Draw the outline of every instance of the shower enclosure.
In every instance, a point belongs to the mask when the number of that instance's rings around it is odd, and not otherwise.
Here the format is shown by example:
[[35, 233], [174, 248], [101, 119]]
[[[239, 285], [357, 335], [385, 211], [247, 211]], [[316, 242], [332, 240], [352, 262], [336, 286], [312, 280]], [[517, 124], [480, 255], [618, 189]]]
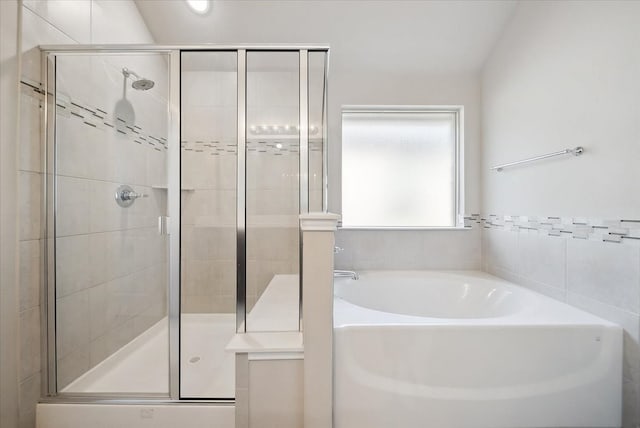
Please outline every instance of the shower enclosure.
[[300, 330], [300, 235], [298, 215], [326, 209], [326, 106], [328, 47], [210, 47], [42, 47], [46, 101], [43, 115], [46, 162], [44, 211], [47, 231], [44, 332], [43, 337], [46, 377], [42, 393], [53, 401], [154, 400], [163, 401], [190, 400], [233, 401], [235, 384], [234, 355], [224, 349], [236, 332]]

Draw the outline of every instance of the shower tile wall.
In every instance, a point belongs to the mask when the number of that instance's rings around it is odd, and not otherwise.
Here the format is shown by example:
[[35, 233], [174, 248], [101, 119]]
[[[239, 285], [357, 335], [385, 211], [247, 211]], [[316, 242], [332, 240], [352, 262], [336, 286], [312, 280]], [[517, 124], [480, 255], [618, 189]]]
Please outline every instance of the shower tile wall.
[[[43, 166], [40, 130], [40, 112], [42, 96], [30, 88], [22, 85], [20, 96], [20, 134], [18, 174], [19, 192], [19, 296], [20, 322], [19, 326], [20, 346], [19, 356], [20, 366], [20, 427], [35, 427], [35, 404], [40, 396], [41, 382], [40, 364], [41, 354], [41, 322], [40, 291], [43, 278], [42, 265], [44, 250], [44, 236], [43, 225], [41, 221], [42, 199]], [[48, 22], [25, 5], [22, 9], [23, 31], [21, 36], [23, 45], [22, 66], [22, 79], [32, 82], [40, 83], [40, 57], [37, 45], [45, 43], [75, 43], [61, 28]]]
[[[185, 312], [202, 312], [235, 313], [236, 273], [235, 267], [236, 235], [236, 169], [237, 165], [236, 126], [236, 89], [235, 72], [187, 71], [183, 73], [182, 142], [182, 264], [182, 307]], [[247, 188], [247, 310], [251, 309], [274, 275], [298, 272], [298, 140], [289, 136], [278, 138], [272, 135], [260, 135], [248, 129], [246, 182]], [[251, 77], [256, 87], [265, 89], [258, 93], [248, 92], [248, 105], [254, 107], [247, 115], [258, 123], [248, 123], [247, 127], [273, 124], [284, 125], [290, 122], [281, 117], [290, 117], [292, 108], [297, 118], [297, 106], [281, 106], [282, 112], [273, 107], [274, 99], [291, 89], [293, 79], [297, 82], [297, 73], [252, 72]], [[316, 155], [321, 146], [316, 143], [315, 171], [321, 171], [321, 157]], [[321, 187], [315, 176], [316, 200]]]
[[[20, 321], [19, 325], [20, 347], [20, 369], [19, 373], [20, 389], [20, 427], [35, 427], [35, 405], [40, 395], [40, 309], [44, 234], [41, 213], [43, 170], [42, 149], [40, 145], [40, 119], [41, 95], [22, 84], [21, 98], [19, 160], [19, 204], [20, 220], [19, 267]], [[22, 80], [36, 84], [40, 84], [40, 55], [37, 46], [43, 44], [107, 43], [116, 41], [114, 37], [127, 37], [130, 42], [149, 43], [153, 41], [132, 1], [108, 2], [97, 0], [79, 0], [72, 2], [48, 2], [31, 0], [23, 3], [22, 16]], [[79, 82], [85, 77], [77, 74], [74, 79]]]
[[237, 144], [236, 71], [184, 71], [182, 77], [182, 182], [181, 257], [182, 261], [181, 304], [183, 313], [235, 313], [236, 283], [236, 196]]
[[[299, 118], [299, 63], [297, 54], [282, 52], [271, 53], [249, 52], [247, 56], [247, 189], [246, 197], [247, 215], [247, 311], [251, 310], [275, 274], [296, 274], [299, 269], [299, 233], [298, 224], [299, 202], [299, 136], [295, 131]], [[295, 130], [279, 135], [270, 127], [288, 125]], [[248, 330], [260, 329], [249, 321], [247, 326]]]
[[[58, 387], [63, 388], [80, 375], [96, 365], [162, 318], [166, 312], [166, 236], [160, 235], [157, 229], [158, 216], [166, 214], [166, 173], [167, 153], [166, 130], [166, 64], [161, 57], [136, 56], [82, 57], [59, 57], [57, 65], [57, 175], [56, 254]], [[126, 66], [157, 81], [152, 91], [133, 91], [128, 80], [125, 87], [121, 69]], [[127, 208], [119, 207], [113, 197], [120, 184], [130, 184], [135, 191], [148, 195]]]

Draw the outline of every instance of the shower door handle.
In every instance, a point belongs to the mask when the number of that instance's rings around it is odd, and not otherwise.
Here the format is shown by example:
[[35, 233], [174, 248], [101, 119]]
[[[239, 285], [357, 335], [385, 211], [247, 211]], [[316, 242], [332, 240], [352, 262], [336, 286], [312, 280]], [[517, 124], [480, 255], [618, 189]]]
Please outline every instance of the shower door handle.
[[158, 219], [158, 233], [161, 235], [169, 235], [169, 217], [167, 216], [159, 216]]

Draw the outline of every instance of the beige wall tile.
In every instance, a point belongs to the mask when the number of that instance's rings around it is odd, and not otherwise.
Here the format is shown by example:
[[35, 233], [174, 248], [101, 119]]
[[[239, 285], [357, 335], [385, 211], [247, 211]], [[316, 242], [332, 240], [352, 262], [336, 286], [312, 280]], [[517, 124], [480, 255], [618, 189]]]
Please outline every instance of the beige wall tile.
[[19, 238], [22, 240], [30, 240], [42, 238], [41, 221], [42, 199], [42, 174], [22, 171], [19, 171], [19, 215], [20, 233]]
[[88, 346], [84, 347], [85, 348], [75, 350], [63, 357], [59, 357], [57, 363], [57, 379], [58, 389], [61, 390], [67, 386], [90, 368], [90, 351]]
[[35, 306], [20, 313], [20, 382], [24, 381], [28, 378], [39, 372], [41, 363], [40, 354], [40, 306]]
[[88, 290], [83, 290], [57, 299], [56, 302], [57, 309], [56, 316], [57, 359], [62, 359], [71, 353], [80, 350], [84, 350], [88, 351], [88, 345], [90, 340], [89, 333], [89, 307]]
[[91, 1], [59, 0], [25, 0], [24, 5], [57, 28], [72, 37], [76, 43], [83, 43], [87, 44], [91, 42]]
[[19, 145], [20, 155], [19, 169], [24, 171], [39, 172], [43, 172], [43, 165], [41, 155], [41, 121], [40, 112], [41, 96], [30, 89], [23, 88], [20, 97], [21, 108], [20, 115], [20, 132], [21, 144]]
[[73, 44], [74, 41], [67, 35], [47, 22], [37, 14], [28, 8], [23, 8], [23, 22], [22, 45], [23, 52], [22, 61], [22, 75], [31, 81], [40, 82], [41, 78], [41, 56], [38, 46], [42, 44]]
[[43, 249], [43, 240], [31, 240], [29, 241], [21, 241], [19, 245], [20, 258], [20, 269], [19, 273], [20, 283], [19, 291], [20, 299], [20, 312], [33, 307], [40, 305], [40, 290], [42, 275], [42, 270], [41, 257]]
[[33, 428], [35, 425], [35, 418], [36, 404], [40, 396], [40, 372], [38, 371], [29, 377], [21, 381], [19, 387], [20, 391], [20, 395], [19, 399], [20, 401], [19, 424], [20, 428]]
[[90, 192], [95, 189], [90, 189], [86, 180], [71, 177], [57, 176], [56, 237], [81, 234], [89, 232], [89, 211], [91, 196]]
[[91, 286], [91, 272], [89, 242], [89, 235], [70, 235], [72, 236], [59, 237], [56, 241], [56, 294], [58, 298], [67, 296], [78, 291], [83, 290]]

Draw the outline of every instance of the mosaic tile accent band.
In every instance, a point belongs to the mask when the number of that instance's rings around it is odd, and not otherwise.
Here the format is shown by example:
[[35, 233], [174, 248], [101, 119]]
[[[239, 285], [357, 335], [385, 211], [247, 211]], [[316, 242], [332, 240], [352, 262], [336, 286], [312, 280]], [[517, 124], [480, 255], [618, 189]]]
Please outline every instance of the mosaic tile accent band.
[[541, 234], [552, 236], [617, 243], [628, 242], [635, 242], [640, 245], [640, 219], [624, 219], [608, 220], [578, 217], [534, 216], [502, 215], [489, 214], [489, 215], [472, 214], [464, 216], [464, 227], [481, 227], [485, 229], [498, 229], [516, 232], [523, 231], [536, 231]]
[[116, 116], [111, 115], [104, 110], [96, 107], [84, 105], [73, 101], [61, 94], [56, 97], [57, 114], [62, 116], [75, 118], [82, 121], [85, 125], [108, 131], [111, 130], [131, 138], [133, 142], [152, 148], [157, 151], [164, 151], [168, 150], [167, 138], [152, 135], [147, 133], [140, 127], [134, 124], [129, 123], [126, 119]]
[[[166, 138], [145, 133], [143, 129], [137, 125], [128, 123], [125, 119], [109, 114], [105, 110], [73, 101], [67, 96], [58, 92], [56, 99], [56, 113], [64, 117], [74, 118], [82, 121], [84, 125], [107, 131], [111, 130], [129, 137], [137, 144], [144, 145], [157, 151], [164, 151], [168, 150], [168, 143]], [[29, 95], [36, 98], [42, 103], [44, 100], [44, 92], [37, 84], [23, 81], [21, 81], [23, 91]]]
[[[246, 145], [248, 154], [257, 154], [264, 153], [276, 156], [298, 155], [299, 151], [299, 143], [298, 139], [283, 139], [272, 138], [268, 139], [249, 139]], [[181, 150], [198, 153], [207, 153], [214, 156], [223, 156], [234, 155], [238, 152], [236, 143], [213, 140], [209, 141], [195, 140], [197, 141], [181, 141]], [[310, 152], [322, 152], [322, 140], [309, 140], [309, 147]]]
[[[168, 143], [166, 138], [148, 134], [139, 126], [129, 123], [126, 119], [111, 115], [101, 108], [86, 105], [72, 100], [59, 92], [56, 99], [57, 113], [62, 116], [74, 118], [82, 121], [87, 126], [104, 130], [116, 132], [131, 138], [136, 144], [145, 145], [158, 151], [168, 151]], [[288, 135], [276, 135], [268, 138], [252, 138], [247, 141], [247, 153], [265, 153], [277, 156], [297, 155], [299, 151], [299, 140]], [[181, 150], [198, 153], [207, 153], [213, 156], [228, 156], [237, 154], [237, 145], [235, 141], [201, 140], [181, 141]], [[25, 90], [42, 101], [43, 91], [34, 84], [27, 82], [21, 82]], [[309, 139], [309, 152], [322, 152], [323, 139]]]

